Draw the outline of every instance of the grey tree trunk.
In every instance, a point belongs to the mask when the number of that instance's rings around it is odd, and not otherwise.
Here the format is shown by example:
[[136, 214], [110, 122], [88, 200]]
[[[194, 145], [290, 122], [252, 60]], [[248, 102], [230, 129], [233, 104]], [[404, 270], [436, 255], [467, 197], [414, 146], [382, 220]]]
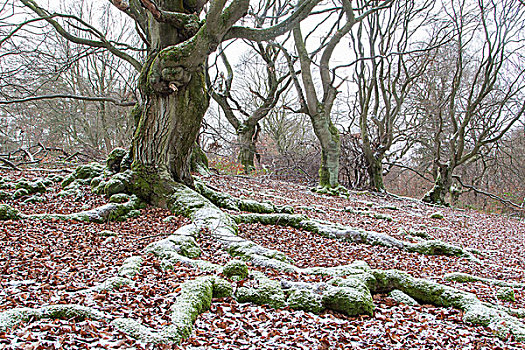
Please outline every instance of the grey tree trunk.
[[254, 160], [256, 153], [256, 126], [252, 125], [242, 124], [237, 130], [237, 134], [239, 146], [239, 153], [238, 158], [239, 162], [243, 165], [245, 173], [250, 173], [255, 169], [255, 165]]
[[453, 181], [452, 176], [454, 169], [448, 165], [440, 165], [437, 172], [434, 185], [432, 189], [424, 195], [422, 201], [424, 202], [442, 205], [447, 205], [446, 197], [450, 191], [451, 186]]
[[322, 187], [327, 187], [334, 188], [339, 186], [338, 176], [339, 174], [339, 165], [341, 150], [340, 151], [341, 144], [339, 132], [338, 130], [332, 122], [329, 115], [325, 115], [330, 111], [325, 112], [322, 108], [317, 115], [311, 117], [313, 128], [321, 147], [321, 163], [319, 171], [319, 185]]

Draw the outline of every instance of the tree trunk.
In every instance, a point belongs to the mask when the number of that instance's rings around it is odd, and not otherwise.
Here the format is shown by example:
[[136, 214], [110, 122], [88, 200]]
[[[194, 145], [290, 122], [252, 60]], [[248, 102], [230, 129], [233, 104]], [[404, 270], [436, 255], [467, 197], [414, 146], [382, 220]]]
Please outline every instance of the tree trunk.
[[450, 190], [452, 183], [452, 176], [453, 168], [448, 165], [440, 165], [436, 176], [434, 185], [432, 189], [424, 195], [422, 201], [424, 202], [441, 205], [447, 205], [446, 197]]
[[338, 180], [341, 142], [339, 132], [328, 116], [327, 118], [325, 111], [321, 110], [317, 115], [311, 117], [312, 122], [315, 134], [320, 142], [321, 148], [321, 164], [319, 172], [320, 179], [319, 184], [322, 187], [327, 187], [334, 188], [339, 186]]
[[[185, 34], [170, 25], [150, 20], [151, 48], [148, 59], [141, 74], [139, 85], [143, 101], [143, 107], [133, 140], [132, 148], [133, 162], [132, 167], [137, 177], [135, 190], [155, 204], [162, 206], [168, 189], [168, 184], [174, 181], [183, 183], [192, 187], [193, 181], [191, 174], [191, 151], [196, 141], [203, 117], [208, 107], [209, 101], [205, 83], [204, 67], [205, 55], [188, 49], [187, 45], [179, 44], [189, 39]], [[192, 57], [191, 66], [183, 60]], [[170, 53], [162, 52], [165, 48], [170, 48]], [[170, 10], [177, 10], [173, 2], [169, 3], [175, 7]]]
[[247, 174], [251, 172], [255, 169], [254, 158], [256, 154], [256, 126], [241, 124], [237, 131], [238, 141], [240, 149], [239, 150], [238, 160], [242, 164], [244, 168], [244, 172]]
[[133, 149], [134, 153], [134, 167], [149, 173], [166, 173], [174, 180], [192, 186], [193, 182], [190, 171], [191, 165], [191, 150], [196, 140], [199, 129], [209, 101], [205, 85], [203, 68], [191, 73], [191, 79], [187, 85], [181, 87], [177, 91], [167, 95], [152, 93], [147, 96], [145, 106], [134, 139]]
[[383, 173], [382, 158], [372, 156], [371, 159], [365, 157], [367, 161], [368, 165], [367, 171], [369, 175], [370, 179], [370, 188], [378, 192], [384, 192], [385, 188], [383, 178]]

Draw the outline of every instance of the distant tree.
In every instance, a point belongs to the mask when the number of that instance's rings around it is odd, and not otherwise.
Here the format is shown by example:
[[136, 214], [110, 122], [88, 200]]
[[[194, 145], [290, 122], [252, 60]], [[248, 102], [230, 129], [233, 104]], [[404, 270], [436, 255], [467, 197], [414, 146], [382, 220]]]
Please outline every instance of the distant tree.
[[523, 90], [525, 86], [524, 76], [525, 68], [521, 59], [524, 35], [525, 9], [518, 1], [509, 0], [501, 1], [479, 1], [474, 4], [461, 0], [453, 0], [442, 8], [448, 19], [447, 25], [453, 29], [453, 40], [451, 44], [440, 48], [434, 59], [428, 66], [423, 77], [413, 89], [422, 128], [412, 135], [420, 146], [416, 154], [431, 161], [432, 175], [434, 179], [434, 186], [422, 199], [427, 202], [445, 204], [452, 185], [455, 172], [458, 167], [476, 159], [483, 148], [500, 140], [524, 114], [525, 110]]
[[[345, 35], [347, 35], [355, 24], [360, 22], [370, 14], [391, 6], [393, 1], [378, 1], [368, 2], [357, 10], [349, 0], [342, 0], [342, 8], [339, 17], [329, 32], [322, 38], [320, 47], [309, 52], [305, 40], [314, 32], [304, 36], [300, 25], [294, 27], [293, 34], [296, 52], [300, 65], [301, 82], [296, 75], [292, 60], [287, 56], [291, 72], [294, 77], [294, 85], [299, 98], [300, 108], [298, 112], [307, 114], [310, 118], [313, 128], [321, 147], [321, 163], [319, 173], [319, 186], [327, 188], [337, 188], [339, 184], [339, 176], [340, 148], [341, 144], [339, 132], [331, 117], [332, 109], [338, 93], [338, 86], [342, 83], [330, 66], [330, 61], [334, 51]], [[314, 79], [314, 69], [318, 69], [320, 81], [320, 93]], [[315, 62], [314, 57], [320, 53], [319, 61]], [[320, 26], [316, 26], [313, 30], [314, 31]]]
[[443, 37], [439, 29], [428, 35], [429, 41], [421, 44], [421, 38], [432, 21], [432, 14], [433, 1], [404, 1], [395, 3], [390, 8], [370, 14], [351, 33], [351, 41], [356, 59], [352, 64], [355, 69], [352, 77], [357, 86], [354, 114], [358, 115], [362, 151], [366, 162], [370, 188], [380, 192], [385, 191], [383, 176], [384, 171], [383, 160], [396, 142], [400, 141], [399, 150], [407, 151], [401, 145], [407, 146], [403, 131], [411, 123], [403, 118], [411, 119], [414, 115], [406, 109], [405, 102], [413, 85], [423, 74], [432, 57], [430, 49], [436, 46]]

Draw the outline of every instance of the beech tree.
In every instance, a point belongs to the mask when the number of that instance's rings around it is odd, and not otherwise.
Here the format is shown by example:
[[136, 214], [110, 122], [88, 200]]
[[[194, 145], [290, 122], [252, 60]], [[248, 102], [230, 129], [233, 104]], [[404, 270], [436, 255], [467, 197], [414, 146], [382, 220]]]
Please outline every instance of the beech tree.
[[[367, 2], [356, 10], [349, 0], [342, 0], [342, 12], [336, 23], [323, 39], [319, 48], [309, 53], [301, 27], [297, 25], [293, 30], [293, 34], [296, 52], [300, 63], [301, 82], [295, 74], [292, 61], [288, 54], [288, 60], [291, 72], [294, 76], [294, 85], [299, 97], [300, 108], [298, 112], [307, 114], [310, 118], [315, 133], [321, 146], [321, 163], [319, 173], [319, 187], [324, 188], [339, 188], [339, 166], [341, 150], [341, 144], [339, 132], [331, 117], [332, 109], [338, 93], [338, 87], [341, 83], [341, 79], [337, 77], [335, 70], [330, 68], [330, 62], [334, 51], [345, 35], [347, 35], [355, 24], [360, 22], [370, 14], [390, 6], [393, 1]], [[318, 68], [320, 83], [320, 92], [316, 86], [314, 78], [314, 68]], [[318, 63], [314, 64], [314, 58], [317, 54], [321, 56]]]
[[[262, 77], [259, 73], [259, 86], [247, 88], [254, 98], [247, 99], [249, 104], [239, 103], [239, 98], [235, 96], [232, 87], [234, 76], [234, 72], [224, 52], [220, 54], [227, 73], [220, 83], [221, 88], [215, 90], [210, 80], [208, 84], [212, 98], [219, 104], [227, 120], [235, 130], [239, 149], [238, 162], [243, 165], [245, 173], [249, 173], [255, 169], [254, 159], [256, 155], [256, 144], [260, 130], [259, 122], [269, 114], [276, 105], [282, 93], [288, 88], [290, 80], [287, 80], [287, 75], [278, 76], [276, 63], [281, 50], [271, 45], [265, 45], [258, 42], [253, 48], [257, 56], [261, 58], [266, 68], [266, 76]], [[245, 90], [243, 96], [247, 96]], [[248, 79], [244, 74], [244, 79]]]
[[414, 38], [421, 34], [432, 18], [432, 1], [421, 2], [406, 1], [396, 3], [388, 9], [370, 14], [351, 34], [352, 44], [356, 60], [350, 64], [355, 66], [353, 79], [357, 86], [355, 112], [358, 116], [361, 139], [361, 146], [366, 163], [370, 187], [374, 190], [381, 192], [385, 191], [383, 176], [383, 161], [395, 142], [404, 140], [401, 131], [409, 123], [402, 118], [409, 118], [412, 114], [406, 111], [405, 101], [415, 81], [424, 74], [426, 67], [432, 58], [430, 49], [438, 44], [442, 37], [439, 29], [429, 35], [430, 39], [427, 43], [419, 44]]
[[[130, 151], [133, 172], [136, 179], [135, 184], [144, 184], [135, 188], [144, 198], [153, 203], [165, 205], [165, 195], [169, 194], [169, 183], [180, 182], [192, 186], [193, 182], [190, 172], [191, 151], [209, 102], [209, 98], [206, 89], [204, 68], [207, 57], [223, 41], [239, 38], [256, 41], [268, 40], [286, 32], [307, 16], [320, 0], [300, 0], [287, 18], [268, 28], [264, 29], [235, 26], [236, 22], [248, 12], [249, 0], [238, 0], [231, 2], [220, 0], [209, 1], [199, 0], [178, 1], [168, 0], [154, 2], [149, 0], [111, 1], [115, 6], [135, 20], [138, 31], [148, 48], [147, 57], [144, 63], [114, 45], [94, 28], [90, 28], [95, 38], [86, 39], [69, 34], [55, 17], [63, 16], [50, 13], [31, 0], [21, 0], [25, 5], [49, 23], [65, 38], [77, 44], [103, 48], [132, 64], [141, 74], [139, 86], [141, 97], [133, 112], [139, 120]], [[206, 6], [206, 14], [202, 21], [199, 16]]]
[[432, 175], [434, 179], [434, 186], [422, 199], [427, 202], [444, 204], [453, 184], [456, 169], [462, 165], [477, 158], [482, 148], [501, 139], [523, 115], [525, 111], [523, 96], [525, 66], [520, 62], [525, 10], [517, 1], [510, 0], [501, 2], [487, 1], [479, 1], [474, 4], [464, 1], [453, 0], [444, 10], [449, 19], [450, 26], [453, 30], [453, 43], [443, 48], [426, 70], [423, 81], [416, 87], [418, 108], [425, 126], [420, 133], [413, 133], [423, 150], [432, 155]]

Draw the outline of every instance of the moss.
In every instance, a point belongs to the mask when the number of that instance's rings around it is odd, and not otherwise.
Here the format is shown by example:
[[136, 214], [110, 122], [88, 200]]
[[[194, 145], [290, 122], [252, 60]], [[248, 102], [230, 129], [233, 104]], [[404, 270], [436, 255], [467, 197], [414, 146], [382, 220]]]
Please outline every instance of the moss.
[[62, 188], [64, 188], [71, 184], [76, 178], [75, 173], [72, 173], [65, 177], [61, 183]]
[[24, 189], [26, 190], [28, 194], [40, 193], [44, 193], [48, 190], [44, 184], [41, 180], [29, 181], [25, 179], [21, 179], [16, 183], [15, 184], [15, 189], [19, 190], [20, 189]]
[[126, 150], [122, 148], [115, 148], [115, 149], [111, 151], [108, 155], [106, 159], [106, 167], [111, 171], [116, 173], [120, 171], [120, 166], [122, 161], [127, 154]]
[[445, 280], [453, 281], [461, 283], [476, 282], [482, 282], [487, 284], [494, 285], [502, 287], [521, 288], [525, 288], [525, 283], [512, 282], [493, 279], [485, 278], [464, 273], [454, 272], [456, 273], [450, 273], [443, 276]]
[[223, 274], [228, 278], [233, 278], [241, 280], [246, 278], [248, 275], [248, 268], [245, 262], [238, 260], [233, 259], [235, 260], [231, 260], [224, 266], [223, 270]]
[[46, 178], [54, 183], [59, 183], [63, 181], [64, 179], [64, 177], [60, 175], [56, 174], [46, 177]]
[[9, 200], [13, 198], [13, 197], [10, 193], [0, 190], [0, 200]]
[[431, 240], [427, 241], [423, 241], [412, 245], [407, 245], [407, 251], [412, 252], [417, 252], [422, 254], [431, 255], [436, 255], [459, 256], [457, 257], [469, 255], [463, 248], [449, 244], [439, 240]]
[[272, 280], [261, 274], [256, 274], [256, 278], [258, 282], [258, 288], [252, 288], [242, 287], [238, 288], [235, 295], [237, 300], [242, 303], [247, 302], [252, 302], [259, 305], [267, 305], [274, 308], [282, 308], [285, 304], [285, 295], [281, 287], [280, 282]]
[[212, 279], [213, 289], [213, 298], [222, 298], [229, 297], [233, 295], [233, 288], [230, 282], [227, 281], [223, 279], [216, 277]]
[[389, 297], [395, 300], [396, 302], [411, 306], [415, 306], [419, 305], [418, 302], [408, 295], [403, 292], [399, 290], [395, 289], [389, 293]]
[[515, 294], [513, 289], [509, 287], [505, 287], [498, 289], [498, 290], [496, 295], [498, 299], [506, 301], [510, 301], [514, 302], [516, 300], [515, 298]]
[[444, 216], [442, 212], [435, 212], [430, 215], [430, 218], [437, 219], [444, 219]]
[[388, 222], [392, 222], [393, 220], [392, 216], [385, 214], [379, 213], [375, 213], [374, 212], [373, 217], [377, 219], [386, 220]]
[[123, 265], [119, 268], [118, 272], [118, 276], [123, 277], [132, 278], [137, 274], [138, 274], [140, 267], [142, 264], [143, 260], [141, 257], [137, 256], [133, 256], [124, 260]]
[[27, 189], [21, 188], [17, 190], [16, 190], [13, 195], [13, 198], [17, 199], [18, 198], [24, 197], [29, 195], [29, 191]]
[[104, 176], [99, 176], [92, 178], [90, 182], [90, 186], [92, 190], [99, 186], [104, 180]]
[[108, 230], [103, 230], [99, 232], [98, 235], [104, 237], [118, 236], [118, 234], [116, 232]]
[[88, 164], [77, 167], [74, 172], [73, 175], [75, 179], [89, 179], [89, 180], [100, 175], [103, 171], [103, 166], [99, 163], [93, 162]]
[[368, 289], [364, 291], [360, 289], [347, 287], [331, 287], [326, 291], [325, 291], [322, 297], [322, 301], [324, 306], [329, 309], [340, 312], [346, 315], [351, 316], [361, 315], [363, 314], [372, 315], [374, 308], [372, 297]]
[[110, 196], [109, 201], [109, 202], [114, 203], [123, 203], [129, 201], [131, 197], [130, 196], [130, 195], [123, 193], [118, 193]]
[[132, 175], [131, 171], [125, 171], [127, 172], [117, 174], [113, 176], [105, 183], [104, 188], [104, 194], [109, 197], [115, 194], [125, 193], [129, 192]]
[[16, 209], [6, 204], [0, 204], [0, 220], [17, 220], [21, 218], [21, 216], [20, 212]]
[[[111, 325], [118, 330], [134, 338], [150, 344], [156, 344], [163, 343], [167, 342], [168, 338], [164, 334], [160, 332], [156, 332], [151, 328], [147, 327], [143, 325], [139, 322], [135, 320], [128, 318], [117, 318], [111, 322]], [[177, 333], [178, 336], [172, 336], [172, 340], [175, 342], [179, 342], [181, 338], [180, 334]]]
[[288, 297], [287, 302], [288, 306], [293, 309], [306, 311], [318, 314], [322, 312], [324, 308], [322, 301], [322, 297], [318, 294], [310, 290], [306, 289], [297, 289], [292, 291]]
[[39, 195], [34, 195], [28, 198], [29, 199], [24, 200], [24, 203], [41, 203], [46, 201], [47, 200], [43, 197]]
[[64, 319], [75, 319], [82, 320], [87, 318], [95, 320], [102, 320], [107, 318], [104, 314], [94, 309], [83, 306], [71, 304], [59, 304], [57, 305], [52, 305], [36, 309], [24, 308], [17, 308], [2, 312], [0, 312], [0, 332], [4, 332], [9, 329], [14, 327], [23, 322], [27, 322], [33, 319], [37, 319], [50, 318], [55, 319], [59, 318]]
[[193, 324], [199, 314], [209, 309], [210, 308], [213, 295], [213, 279], [209, 277], [199, 277], [194, 280], [187, 281], [181, 285], [181, 291], [175, 302], [171, 307], [172, 313], [170, 317], [173, 325], [177, 327], [184, 338], [190, 336]]

